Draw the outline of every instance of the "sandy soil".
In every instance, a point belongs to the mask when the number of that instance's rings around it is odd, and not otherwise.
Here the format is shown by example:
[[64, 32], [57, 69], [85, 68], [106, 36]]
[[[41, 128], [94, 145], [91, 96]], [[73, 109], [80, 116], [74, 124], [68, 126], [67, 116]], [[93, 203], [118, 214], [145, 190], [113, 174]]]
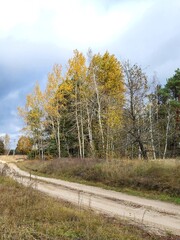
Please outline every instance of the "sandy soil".
[[21, 170], [13, 163], [9, 161], [5, 161], [3, 158], [4, 161], [1, 161], [0, 168], [1, 172], [6, 164], [7, 174], [13, 178], [17, 181], [27, 186], [31, 185], [34, 188], [51, 196], [68, 201], [81, 207], [86, 207], [110, 216], [123, 218], [133, 223], [141, 226], [148, 231], [152, 231], [156, 233], [163, 234], [169, 232], [174, 234], [180, 236], [180, 206], [173, 204], [132, 196], [126, 194], [104, 189], [98, 187], [88, 186], [82, 184], [74, 183], [56, 179], [36, 176], [29, 173]]

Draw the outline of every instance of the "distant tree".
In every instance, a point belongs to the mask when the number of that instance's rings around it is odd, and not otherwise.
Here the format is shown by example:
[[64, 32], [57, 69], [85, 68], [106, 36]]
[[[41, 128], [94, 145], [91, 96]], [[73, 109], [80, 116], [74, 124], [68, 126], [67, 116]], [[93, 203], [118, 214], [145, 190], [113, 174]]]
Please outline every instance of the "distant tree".
[[44, 113], [44, 99], [43, 94], [38, 83], [35, 84], [34, 90], [31, 94], [27, 95], [26, 100], [26, 104], [24, 108], [18, 107], [19, 114], [23, 119], [26, 125], [25, 129], [27, 133], [31, 136], [33, 140], [33, 144], [36, 146], [39, 153], [39, 158], [40, 156], [43, 160], [44, 158], [44, 125], [45, 123], [44, 118], [45, 120]]
[[180, 127], [180, 69], [178, 68], [175, 72], [174, 76], [168, 79], [167, 84], [166, 83], [165, 88], [169, 94], [170, 104], [174, 107], [176, 114], [176, 129], [179, 133]]
[[10, 151], [10, 137], [7, 133], [4, 137], [4, 144], [5, 154], [8, 155]]
[[1, 138], [0, 141], [0, 155], [3, 155], [5, 151], [4, 146], [3, 140]]
[[180, 71], [179, 67], [176, 71], [175, 69], [175, 75], [174, 73], [173, 77], [169, 78], [166, 85], [165, 86], [166, 90], [167, 89], [172, 100], [176, 101], [178, 106], [180, 105]]
[[21, 154], [28, 154], [32, 149], [32, 145], [33, 145], [31, 140], [30, 138], [25, 136], [21, 136], [18, 141], [17, 147], [16, 149], [16, 153]]

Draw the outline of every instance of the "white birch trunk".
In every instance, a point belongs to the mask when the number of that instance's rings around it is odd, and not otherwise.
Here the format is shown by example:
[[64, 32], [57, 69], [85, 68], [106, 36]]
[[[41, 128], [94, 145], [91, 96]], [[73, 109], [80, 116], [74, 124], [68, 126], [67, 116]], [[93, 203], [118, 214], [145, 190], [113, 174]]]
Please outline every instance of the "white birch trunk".
[[58, 157], [60, 160], [61, 156], [61, 146], [60, 133], [60, 122], [58, 118], [57, 119], [57, 135], [58, 149]]
[[82, 149], [82, 158], [84, 158], [85, 153], [84, 140], [84, 132], [83, 119], [82, 108], [81, 110], [81, 135]]
[[78, 105], [77, 100], [77, 84], [75, 90], [76, 97], [75, 108], [75, 112], [76, 122], [78, 135], [79, 149], [79, 153], [81, 159], [82, 157], [82, 152], [81, 137], [80, 126], [78, 116], [78, 110], [77, 103]]
[[101, 106], [100, 102], [99, 91], [97, 86], [96, 77], [95, 79], [95, 74], [93, 74], [93, 80], [96, 94], [97, 98], [98, 110], [98, 117], [100, 130], [102, 143], [103, 150], [105, 149], [104, 138], [104, 134], [102, 125], [101, 110]]
[[93, 140], [92, 129], [90, 115], [88, 105], [86, 102], [87, 119], [88, 121], [88, 132], [90, 144], [91, 152], [91, 153], [94, 158], [95, 153], [94, 150], [95, 152]]

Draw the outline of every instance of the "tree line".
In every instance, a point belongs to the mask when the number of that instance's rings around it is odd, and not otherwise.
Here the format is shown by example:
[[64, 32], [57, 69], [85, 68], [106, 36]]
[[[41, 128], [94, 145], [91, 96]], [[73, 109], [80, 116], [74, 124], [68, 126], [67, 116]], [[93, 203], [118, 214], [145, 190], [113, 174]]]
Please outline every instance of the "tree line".
[[[28, 150], [31, 156], [40, 156], [43, 160], [45, 156], [62, 157], [77, 157], [81, 158], [90, 157], [104, 158], [108, 159], [121, 157], [132, 158], [141, 158], [145, 159], [152, 158], [158, 158], [175, 157], [180, 155], [180, 120], [179, 116], [180, 112], [180, 70], [177, 69], [173, 77], [167, 80], [167, 83], [163, 87], [155, 82], [149, 86], [147, 76], [139, 66], [135, 64], [133, 65], [128, 62], [120, 63], [116, 57], [108, 52], [101, 54], [94, 54], [89, 50], [86, 58], [80, 51], [75, 50], [73, 56], [68, 62], [67, 68], [65, 74], [62, 73], [62, 65], [55, 64], [52, 71], [48, 76], [45, 90], [41, 91], [39, 84], [37, 82], [32, 93], [27, 95], [25, 107], [18, 108], [20, 116], [23, 118], [25, 125], [24, 129], [31, 140], [33, 146]], [[20, 141], [26, 144], [26, 139]]]
[[5, 155], [3, 154], [8, 155], [9, 154], [11, 149], [10, 148], [10, 136], [8, 134], [4, 134], [6, 135], [0, 137], [0, 155]]

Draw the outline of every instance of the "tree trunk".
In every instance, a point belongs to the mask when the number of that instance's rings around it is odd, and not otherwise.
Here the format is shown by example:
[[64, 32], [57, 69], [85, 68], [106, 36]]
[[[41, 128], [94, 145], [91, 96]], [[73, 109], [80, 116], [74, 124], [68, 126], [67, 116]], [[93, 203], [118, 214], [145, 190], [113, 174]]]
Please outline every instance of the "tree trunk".
[[138, 142], [141, 152], [142, 156], [144, 160], [148, 160], [147, 152], [146, 149], [145, 149], [143, 144], [140, 138], [139, 137]]
[[43, 140], [41, 136], [41, 159], [44, 160], [44, 153], [43, 144]]
[[58, 157], [60, 160], [61, 156], [61, 146], [60, 133], [60, 122], [58, 118], [57, 120], [57, 135], [58, 149]]
[[164, 148], [163, 159], [167, 158], [166, 157], [167, 148], [168, 140], [169, 129], [170, 123], [170, 107], [169, 105], [168, 110], [167, 123], [166, 127], [165, 140], [165, 144]]
[[82, 150], [81, 139], [80, 126], [78, 116], [78, 110], [77, 103], [78, 105], [77, 98], [77, 85], [76, 83], [75, 92], [76, 98], [75, 107], [75, 111], [76, 123], [78, 136], [79, 148], [79, 155], [81, 159], [82, 157]]
[[58, 142], [57, 135], [54, 122], [53, 117], [51, 117], [51, 124], [53, 129], [53, 133], [55, 140], [57, 148], [58, 150]]
[[95, 74], [93, 74], [93, 80], [96, 94], [98, 107], [98, 118], [100, 130], [102, 143], [103, 152], [105, 148], [104, 138], [104, 134], [102, 125], [101, 110], [101, 106], [100, 102], [99, 91], [97, 86], [96, 77], [95, 79]]
[[150, 125], [150, 130], [151, 144], [152, 149], [153, 153], [153, 159], [156, 159], [156, 155], [154, 143], [153, 131], [152, 118], [152, 107], [150, 103], [149, 115]]
[[81, 111], [81, 133], [82, 147], [82, 157], [83, 159], [85, 155], [85, 151], [84, 138], [84, 131], [83, 120], [82, 107], [80, 113]]
[[95, 150], [93, 141], [92, 130], [91, 122], [89, 110], [87, 102], [86, 104], [87, 117], [88, 123], [88, 130], [89, 140], [90, 146], [92, 157], [96, 156], [95, 155]]

